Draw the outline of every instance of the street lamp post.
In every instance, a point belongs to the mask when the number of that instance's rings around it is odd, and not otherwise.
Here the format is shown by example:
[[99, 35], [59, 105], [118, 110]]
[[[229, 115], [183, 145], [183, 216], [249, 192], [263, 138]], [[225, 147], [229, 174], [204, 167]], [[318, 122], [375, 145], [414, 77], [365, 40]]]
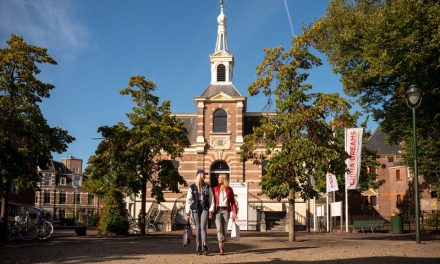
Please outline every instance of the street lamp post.
[[416, 243], [419, 244], [421, 243], [420, 232], [420, 207], [418, 178], [417, 155], [417, 149], [416, 126], [416, 109], [420, 104], [422, 100], [422, 96], [423, 94], [421, 90], [415, 85], [411, 85], [409, 89], [407, 90], [406, 95], [406, 102], [408, 106], [412, 111], [413, 136], [413, 148], [414, 170], [414, 180], [415, 202], [416, 238]]

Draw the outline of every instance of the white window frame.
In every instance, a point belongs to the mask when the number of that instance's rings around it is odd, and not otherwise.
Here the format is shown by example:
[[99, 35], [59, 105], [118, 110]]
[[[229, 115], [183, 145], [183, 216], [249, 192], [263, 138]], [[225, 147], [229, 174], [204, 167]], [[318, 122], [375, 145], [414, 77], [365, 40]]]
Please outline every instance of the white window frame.
[[[73, 176], [72, 185], [74, 188], [82, 186], [81, 185], [81, 177], [79, 176]], [[78, 180], [79, 184], [77, 185], [75, 185], [75, 183], [78, 178]]]
[[62, 186], [66, 185], [67, 181], [67, 178], [63, 176], [64, 177], [60, 177], [60, 185], [64, 185]]

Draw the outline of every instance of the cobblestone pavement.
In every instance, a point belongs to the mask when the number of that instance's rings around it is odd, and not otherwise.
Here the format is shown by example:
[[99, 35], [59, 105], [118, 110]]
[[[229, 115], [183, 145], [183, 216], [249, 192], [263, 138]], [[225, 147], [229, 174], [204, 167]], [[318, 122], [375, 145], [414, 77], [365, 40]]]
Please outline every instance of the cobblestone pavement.
[[8, 243], [0, 242], [0, 263], [7, 263], [156, 263], [295, 263], [306, 263], [310, 264], [319, 263], [385, 263], [389, 264], [400, 263], [440, 263], [440, 235], [423, 235], [424, 242], [420, 245], [415, 245], [414, 236], [409, 234], [399, 235], [394, 235], [382, 233], [350, 234], [330, 234], [298, 232], [297, 237], [297, 242], [291, 243], [287, 242], [287, 233], [281, 232], [271, 232], [263, 233], [242, 231], [242, 236], [239, 240], [231, 239], [226, 243], [226, 255], [219, 257], [214, 231], [210, 229], [209, 236], [210, 255], [206, 256], [198, 256], [194, 254], [194, 244], [188, 247], [182, 247], [181, 232], [175, 232], [151, 235], [143, 238], [135, 236], [102, 237], [90, 231], [86, 237], [76, 237], [65, 231], [46, 241], [23, 242], [19, 241]]

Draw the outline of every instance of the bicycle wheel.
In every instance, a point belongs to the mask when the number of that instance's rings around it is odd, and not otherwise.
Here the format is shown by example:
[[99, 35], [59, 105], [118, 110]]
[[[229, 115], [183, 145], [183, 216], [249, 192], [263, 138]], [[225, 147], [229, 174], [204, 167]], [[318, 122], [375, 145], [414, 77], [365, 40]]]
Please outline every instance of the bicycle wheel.
[[36, 238], [38, 234], [38, 228], [36, 224], [31, 222], [25, 222], [19, 226], [18, 234], [21, 239], [24, 240], [32, 240]]
[[151, 233], [156, 232], [156, 228], [154, 224], [151, 224], [149, 223], [146, 228], [147, 233]]
[[53, 232], [53, 226], [49, 221], [45, 221], [39, 226], [38, 238], [42, 240], [49, 238]]

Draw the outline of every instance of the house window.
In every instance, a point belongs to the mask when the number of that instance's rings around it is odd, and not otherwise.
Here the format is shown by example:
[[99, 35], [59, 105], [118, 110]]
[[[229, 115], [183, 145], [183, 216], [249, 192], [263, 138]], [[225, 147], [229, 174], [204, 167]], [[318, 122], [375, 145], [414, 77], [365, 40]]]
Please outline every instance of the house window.
[[47, 173], [44, 177], [44, 185], [47, 186], [51, 185], [51, 175], [47, 175]]
[[66, 193], [64, 192], [60, 192], [59, 195], [59, 204], [65, 204], [66, 202]]
[[66, 177], [61, 177], [60, 180], [60, 185], [66, 185]]
[[64, 219], [65, 217], [65, 210], [60, 210], [62, 209], [58, 210], [58, 215], [59, 219]]
[[377, 206], [377, 197], [375, 196], [370, 196], [370, 202], [371, 206]]
[[226, 80], [226, 68], [224, 64], [219, 64], [217, 67], [217, 82], [225, 82]]
[[74, 204], [80, 204], [80, 193], [75, 193], [75, 198], [74, 196], [75, 200], [74, 198]]
[[88, 194], [88, 205], [94, 205], [94, 195], [90, 194]]
[[400, 170], [396, 170], [396, 181], [401, 181], [401, 177]]
[[80, 187], [81, 181], [80, 182], [80, 177], [78, 176], [74, 176], [73, 181], [73, 187]]
[[400, 207], [402, 203], [401, 197], [400, 193], [398, 196], [397, 194], [396, 205], [398, 207]]
[[394, 162], [394, 156], [387, 156], [388, 162]]
[[219, 109], [214, 112], [213, 121], [213, 132], [227, 132], [227, 112], [223, 109]]
[[44, 192], [43, 201], [44, 204], [50, 204], [50, 199], [51, 201], [50, 196], [50, 192]]

